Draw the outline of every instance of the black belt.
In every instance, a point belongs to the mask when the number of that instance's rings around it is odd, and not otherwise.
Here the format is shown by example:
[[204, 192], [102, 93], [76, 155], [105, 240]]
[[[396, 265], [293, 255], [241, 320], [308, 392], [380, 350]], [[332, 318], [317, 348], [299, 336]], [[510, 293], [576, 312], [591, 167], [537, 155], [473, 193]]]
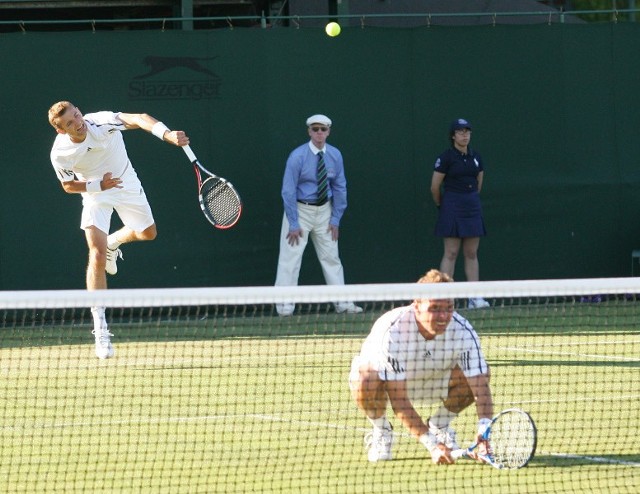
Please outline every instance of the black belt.
[[297, 200], [297, 202], [305, 205], [312, 206], [321, 206], [325, 204], [330, 200], [328, 199], [323, 200], [325, 201], [315, 203], [311, 202], [304, 201], [300, 200]]

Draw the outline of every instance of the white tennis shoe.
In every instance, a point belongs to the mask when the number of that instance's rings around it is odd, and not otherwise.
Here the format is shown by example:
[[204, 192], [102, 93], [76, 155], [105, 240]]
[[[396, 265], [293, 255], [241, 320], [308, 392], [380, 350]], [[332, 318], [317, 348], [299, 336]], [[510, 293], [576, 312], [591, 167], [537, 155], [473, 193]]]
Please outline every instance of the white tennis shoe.
[[486, 300], [482, 298], [470, 298], [468, 301], [468, 308], [471, 309], [477, 309], [486, 308], [490, 307], [490, 303]]
[[123, 259], [122, 251], [119, 248], [115, 249], [111, 249], [107, 248], [105, 271], [109, 274], [114, 276], [117, 272], [117, 262], [118, 258]]
[[105, 359], [113, 357], [115, 353], [114, 349], [110, 340], [110, 337], [114, 335], [112, 335], [106, 327], [102, 329], [94, 329], [91, 333], [95, 335], [95, 352], [97, 357], [101, 359]]
[[460, 449], [460, 448], [457, 442], [456, 433], [454, 429], [449, 426], [445, 428], [436, 428], [433, 424], [429, 423], [429, 433], [433, 434], [437, 442], [443, 444], [452, 450], [456, 450]]
[[352, 303], [350, 303], [345, 306], [337, 307], [336, 306], [336, 311], [337, 313], [358, 314], [363, 312], [363, 308]]
[[389, 428], [379, 428], [375, 427], [372, 432], [367, 433], [364, 439], [365, 445], [368, 450], [368, 460], [371, 462], [385, 461], [392, 460], [392, 445], [394, 440], [393, 429], [390, 424]]

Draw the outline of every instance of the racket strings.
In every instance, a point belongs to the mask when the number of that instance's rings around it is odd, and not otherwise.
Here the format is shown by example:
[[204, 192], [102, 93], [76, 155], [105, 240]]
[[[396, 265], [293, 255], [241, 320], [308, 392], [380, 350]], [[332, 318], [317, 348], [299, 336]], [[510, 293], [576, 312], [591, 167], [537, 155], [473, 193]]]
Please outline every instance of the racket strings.
[[231, 184], [219, 178], [210, 178], [205, 181], [200, 189], [201, 205], [204, 213], [214, 225], [222, 227], [228, 227], [233, 225], [238, 220], [241, 210], [241, 200]]
[[535, 431], [531, 423], [528, 418], [520, 414], [511, 413], [503, 416], [492, 426], [490, 441], [495, 462], [509, 468], [519, 468], [527, 463], [530, 459], [535, 448]]

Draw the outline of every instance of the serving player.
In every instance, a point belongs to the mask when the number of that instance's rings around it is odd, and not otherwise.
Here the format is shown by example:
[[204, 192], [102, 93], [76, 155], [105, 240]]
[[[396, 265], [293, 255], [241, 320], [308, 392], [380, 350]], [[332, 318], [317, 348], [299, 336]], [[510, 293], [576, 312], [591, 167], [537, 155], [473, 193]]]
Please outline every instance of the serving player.
[[[475, 402], [478, 418], [479, 455], [487, 454], [488, 444], [480, 439], [493, 415], [493, 402], [489, 383], [490, 373], [482, 351], [478, 336], [468, 321], [454, 310], [454, 299], [420, 299], [407, 306], [396, 308], [383, 315], [375, 322], [358, 355], [353, 359], [349, 378], [352, 397], [373, 425], [373, 431], [364, 436], [370, 462], [392, 459], [393, 429], [385, 414], [389, 402], [396, 417], [430, 453], [433, 462], [439, 464], [453, 464], [452, 450], [459, 449], [455, 431], [450, 425], [460, 412]], [[453, 281], [449, 275], [433, 269], [419, 279], [417, 283], [440, 283]], [[441, 404], [428, 421], [423, 420], [412, 404], [419, 401], [424, 404]]]
[[[89, 251], [86, 278], [87, 290], [107, 289], [106, 272], [114, 276], [117, 272], [117, 258], [123, 258], [119, 246], [128, 242], [154, 240], [158, 234], [151, 209], [139, 179], [128, 157], [121, 131], [129, 129], [144, 129], [164, 141], [179, 146], [189, 145], [189, 139], [183, 131], [171, 131], [163, 123], [144, 113], [138, 114], [103, 111], [83, 115], [77, 107], [68, 101], [59, 101], [51, 106], [48, 112], [48, 120], [57, 133], [50, 155], [52, 164], [65, 192], [82, 194], [83, 206], [80, 226], [84, 230]], [[97, 357], [103, 359], [112, 357], [114, 352], [103, 307], [91, 307], [94, 324], [95, 348]], [[115, 209], [124, 226], [109, 235], [111, 215]]]

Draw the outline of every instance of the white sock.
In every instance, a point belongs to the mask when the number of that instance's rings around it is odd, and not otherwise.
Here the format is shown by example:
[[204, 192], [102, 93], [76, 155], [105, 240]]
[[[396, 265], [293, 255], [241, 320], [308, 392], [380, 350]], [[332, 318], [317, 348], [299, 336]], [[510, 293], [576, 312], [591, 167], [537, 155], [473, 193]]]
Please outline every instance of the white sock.
[[107, 328], [107, 324], [105, 312], [105, 307], [91, 307], [91, 312], [93, 317], [94, 325], [94, 329], [98, 330]]
[[450, 411], [443, 406], [441, 406], [436, 412], [436, 413], [429, 418], [429, 424], [437, 428], [442, 429], [448, 427], [452, 420], [454, 420], [457, 416], [457, 414]]
[[118, 248], [122, 243], [117, 238], [117, 232], [108, 235], [107, 240], [107, 245], [109, 249], [114, 250]]
[[374, 419], [369, 417], [368, 418], [374, 427], [379, 429], [383, 428], [387, 429], [391, 429], [391, 428], [390, 424], [386, 417], [386, 415], [383, 415], [382, 417]]

